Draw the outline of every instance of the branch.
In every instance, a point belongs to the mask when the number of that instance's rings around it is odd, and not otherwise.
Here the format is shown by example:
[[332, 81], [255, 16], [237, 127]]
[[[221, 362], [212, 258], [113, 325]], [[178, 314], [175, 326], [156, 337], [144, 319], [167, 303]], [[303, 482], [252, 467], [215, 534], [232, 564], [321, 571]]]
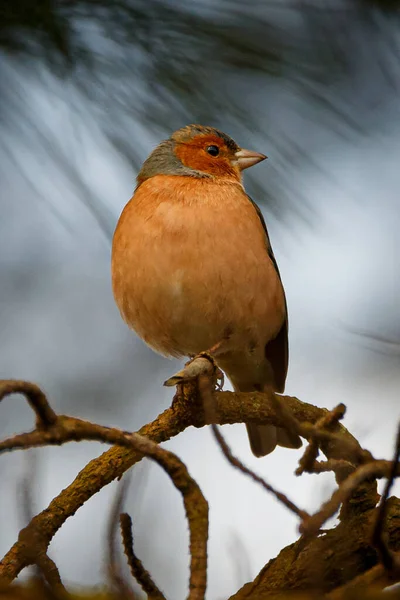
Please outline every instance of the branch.
[[188, 361], [184, 368], [174, 375], [165, 381], [163, 385], [169, 387], [174, 387], [179, 384], [195, 379], [200, 376], [203, 375], [210, 377], [214, 374], [216, 367], [211, 357], [199, 354], [194, 360]]
[[57, 416], [48, 403], [46, 396], [38, 386], [30, 382], [17, 380], [0, 380], [0, 401], [6, 396], [12, 394], [21, 394], [25, 396], [29, 404], [36, 414], [38, 428], [45, 428], [55, 423], [57, 419]]
[[107, 539], [108, 541], [108, 569], [109, 577], [113, 587], [115, 588], [121, 598], [128, 600], [135, 600], [133, 592], [122, 574], [117, 556], [116, 547], [116, 535], [118, 528], [119, 518], [126, 494], [127, 488], [129, 484], [129, 473], [124, 478], [120, 484], [115, 498], [112, 507], [109, 519]]
[[214, 424], [211, 425], [213, 433], [223, 453], [231, 465], [236, 468], [262, 486], [267, 491], [272, 494], [287, 508], [303, 520], [309, 517], [307, 512], [298, 508], [292, 501], [288, 499], [286, 495], [276, 490], [261, 477], [247, 467], [236, 457], [232, 453], [229, 447], [217, 426]]
[[40, 550], [35, 562], [49, 586], [53, 596], [54, 596], [55, 600], [66, 600], [70, 597], [61, 580], [58, 569], [54, 561], [45, 553], [41, 553]]
[[[30, 563], [25, 555], [23, 543], [26, 535], [31, 531], [39, 532], [42, 545], [47, 548], [52, 538], [68, 517], [72, 516], [86, 501], [114, 479], [118, 478], [135, 463], [141, 460], [146, 451], [143, 436], [154, 442], [161, 443], [175, 436], [190, 426], [203, 427], [207, 422], [195, 382], [189, 382], [183, 386], [179, 386], [171, 407], [166, 410], [153, 421], [139, 430], [140, 436], [99, 426], [65, 416], [56, 416], [58, 428], [40, 432], [36, 431], [11, 438], [0, 444], [0, 449], [7, 450], [28, 445], [61, 444], [60, 431], [64, 432], [64, 440], [95, 439], [119, 445], [112, 448], [99, 457], [89, 462], [70, 485], [54, 498], [45, 510], [32, 519], [28, 526], [20, 532], [19, 539], [0, 562], [0, 578], [7, 582], [11, 581]], [[290, 416], [299, 421], [304, 437], [309, 438], [315, 433], [313, 424], [323, 417], [327, 411], [289, 396], [277, 396], [271, 392], [259, 393], [217, 392], [214, 397], [219, 424], [244, 423], [248, 421], [279, 426], [283, 425], [282, 416], [276, 412], [275, 399], [287, 406]], [[343, 459], [353, 463], [366, 458], [357, 441], [339, 423], [332, 432], [319, 432], [318, 438], [322, 450], [329, 459]], [[2, 389], [9, 385], [4, 395], [31, 384], [15, 382], [15, 388], [5, 381]]]
[[[285, 397], [270, 392], [269, 396], [275, 409], [281, 420], [281, 425], [304, 438], [311, 440], [315, 443], [318, 442], [325, 455], [329, 458], [338, 458], [348, 460], [353, 464], [362, 464], [374, 460], [372, 455], [369, 451], [362, 449], [357, 440], [346, 431], [347, 435], [337, 435], [334, 431], [340, 431], [339, 423], [330, 420], [328, 411], [324, 410], [320, 417], [310, 423], [298, 417], [288, 404]], [[332, 431], [328, 431], [318, 426], [318, 422], [323, 422], [326, 418], [330, 424]], [[332, 445], [337, 447], [332, 451], [336, 456], [331, 456], [332, 450], [328, 447]], [[335, 410], [342, 408], [345, 405], [339, 405]]]
[[[298, 593], [303, 600], [321, 600], [325, 598], [331, 600], [364, 600], [376, 598], [371, 593], [394, 583], [393, 579], [378, 561], [378, 556], [371, 542], [371, 533], [375, 523], [377, 510], [376, 506], [363, 504], [361, 510], [354, 510], [334, 527], [324, 531], [322, 535], [309, 538], [302, 536], [295, 542], [282, 549], [278, 555], [270, 560], [261, 570], [254, 580], [246, 584], [229, 599], [231, 600], [276, 600], [281, 597], [296, 598]], [[390, 535], [391, 547], [394, 551], [400, 551], [400, 500], [393, 497], [388, 500], [386, 526]], [[381, 599], [388, 597], [386, 590]]]
[[120, 514], [120, 524], [124, 550], [132, 575], [140, 585], [144, 591], [151, 600], [166, 600], [165, 597], [155, 584], [150, 575], [134, 552], [133, 545], [132, 522], [131, 517], [126, 513]]
[[311, 473], [319, 474], [325, 472], [333, 472], [337, 475], [337, 479], [340, 481], [344, 480], [351, 473], [356, 469], [349, 461], [337, 459], [329, 459], [325, 461], [315, 461], [312, 468]]
[[[314, 465], [319, 453], [318, 441], [315, 436], [312, 436], [308, 445], [299, 461], [299, 466], [294, 473], [298, 476], [305, 472], [312, 473], [314, 470]], [[325, 429], [329, 430], [336, 425], [339, 420], [343, 418], [346, 410], [346, 407], [342, 404], [340, 404], [318, 420], [315, 426], [316, 429], [321, 430]]]
[[[379, 479], [385, 477], [389, 477], [392, 467], [392, 461], [382, 460], [375, 460], [372, 462], [361, 466], [345, 479], [327, 502], [323, 503], [319, 511], [313, 515], [303, 520], [299, 528], [301, 533], [308, 536], [312, 536], [316, 535], [323, 524], [339, 510], [341, 504], [345, 502], [359, 485], [365, 481], [371, 479]], [[396, 467], [396, 476], [400, 475], [400, 466]]]
[[[276, 490], [261, 477], [242, 463], [237, 457], [233, 455], [229, 447], [220, 430], [215, 423], [218, 419], [215, 398], [215, 390], [212, 379], [206, 374], [201, 373], [198, 378], [198, 389], [203, 405], [203, 409], [208, 421], [210, 422], [213, 434], [224, 455], [232, 466], [248, 476], [263, 487], [268, 492], [273, 494], [283, 505], [302, 519], [304, 519], [309, 516], [305, 511], [301, 510], [290, 500], [282, 493]], [[197, 357], [193, 362], [200, 361]], [[189, 363], [188, 367], [194, 363]]]
[[400, 425], [399, 423], [397, 434], [394, 456], [381, 500], [380, 504], [377, 511], [377, 517], [372, 540], [374, 545], [377, 549], [383, 565], [389, 574], [400, 575], [400, 555], [394, 552], [389, 549], [384, 531], [384, 527], [387, 514], [387, 501], [393, 484], [396, 477], [400, 475]]
[[[324, 597], [324, 600], [355, 600], [358, 598], [362, 599], [365, 597], [362, 594], [372, 588], [372, 589], [383, 588], [389, 584], [389, 580], [385, 576], [384, 568], [380, 564], [375, 566], [343, 585], [338, 587]], [[382, 596], [382, 600], [387, 597], [386, 594]]]
[[[189, 522], [191, 565], [190, 578], [190, 600], [202, 600], [205, 595], [207, 563], [208, 505], [197, 484], [190, 476], [185, 466], [176, 455], [160, 447], [152, 441], [136, 433], [129, 433], [80, 420], [71, 417], [55, 415], [56, 421], [44, 429], [41, 427], [29, 433], [17, 435], [1, 443], [0, 449], [4, 451], [14, 448], [23, 448], [48, 444], [59, 444], [72, 440], [96, 440], [124, 446], [140, 456], [147, 456], [156, 462], [167, 472], [175, 486], [182, 493], [187, 517]], [[20, 532], [18, 541], [4, 558], [0, 566], [0, 578], [5, 582], [10, 581], [25, 567], [37, 561], [32, 554], [32, 548], [35, 547], [35, 557], [38, 552], [45, 554], [50, 541], [48, 533], [52, 528], [52, 518], [57, 519], [54, 513], [47, 511], [46, 518], [37, 516]], [[30, 543], [34, 538], [35, 544]]]

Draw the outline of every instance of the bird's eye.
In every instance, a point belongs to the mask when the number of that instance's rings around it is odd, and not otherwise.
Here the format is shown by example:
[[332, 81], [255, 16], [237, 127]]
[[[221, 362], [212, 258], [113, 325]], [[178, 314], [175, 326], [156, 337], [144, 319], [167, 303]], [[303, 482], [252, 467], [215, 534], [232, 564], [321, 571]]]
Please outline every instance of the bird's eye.
[[219, 152], [219, 148], [218, 147], [214, 145], [211, 145], [206, 148], [207, 153], [214, 157], [218, 156]]

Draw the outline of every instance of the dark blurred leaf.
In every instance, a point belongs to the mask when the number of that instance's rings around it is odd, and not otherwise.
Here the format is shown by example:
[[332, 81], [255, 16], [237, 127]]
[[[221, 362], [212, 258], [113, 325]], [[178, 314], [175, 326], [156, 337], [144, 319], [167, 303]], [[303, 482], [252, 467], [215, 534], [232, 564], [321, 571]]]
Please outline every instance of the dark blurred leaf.
[[85, 122], [88, 113], [121, 157], [137, 168], [145, 155], [143, 148], [151, 135], [157, 141], [188, 122], [199, 122], [219, 126], [238, 138], [253, 130], [263, 137], [266, 151], [274, 156], [274, 172], [270, 173], [268, 194], [260, 183], [256, 196], [281, 217], [289, 208], [309, 219], [306, 200], [300, 202], [294, 181], [294, 169], [301, 169], [313, 160], [310, 151], [305, 152], [299, 136], [312, 125], [314, 135], [323, 128], [350, 140], [382, 127], [387, 105], [397, 100], [399, 83], [399, 16], [396, 3], [347, 0], [254, 2], [247, 4], [233, 0], [185, 5], [157, 0], [89, 0], [52, 2], [48, 0], [8, 2], [1, 2], [0, 46], [10, 57], [0, 68], [3, 84], [0, 91], [2, 123], [9, 135], [3, 138], [3, 148], [8, 154], [10, 145], [19, 139], [25, 148], [43, 149], [69, 179], [108, 236], [113, 226], [108, 210], [91, 192], [83, 179], [80, 164], [73, 164], [58, 132], [47, 129], [45, 119], [30, 104], [29, 91], [34, 86], [58, 102], [68, 103], [71, 112]]

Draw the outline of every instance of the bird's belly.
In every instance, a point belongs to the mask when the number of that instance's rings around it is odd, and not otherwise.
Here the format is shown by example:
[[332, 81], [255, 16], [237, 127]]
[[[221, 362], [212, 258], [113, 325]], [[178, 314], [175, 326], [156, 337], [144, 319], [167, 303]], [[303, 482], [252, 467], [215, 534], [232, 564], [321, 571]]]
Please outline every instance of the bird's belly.
[[226, 213], [197, 213], [193, 209], [188, 213], [168, 211], [168, 219], [148, 223], [137, 218], [132, 221], [129, 244], [126, 245], [124, 258], [113, 256], [113, 280], [114, 294], [124, 319], [149, 346], [166, 355], [179, 356], [194, 354], [207, 350], [225, 338], [230, 338], [235, 346], [251, 347], [266, 343], [278, 332], [284, 318], [284, 301], [281, 283], [265, 247], [265, 239], [256, 229], [257, 222], [248, 222], [242, 213], [239, 227]]

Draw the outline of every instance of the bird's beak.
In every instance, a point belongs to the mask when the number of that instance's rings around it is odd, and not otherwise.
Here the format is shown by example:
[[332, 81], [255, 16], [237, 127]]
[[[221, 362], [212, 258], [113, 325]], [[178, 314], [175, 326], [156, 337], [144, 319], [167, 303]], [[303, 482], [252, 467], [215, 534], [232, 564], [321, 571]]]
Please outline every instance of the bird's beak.
[[235, 155], [240, 170], [243, 170], [252, 166], [266, 159], [267, 157], [266, 155], [253, 151], [244, 149], [240, 149]]

